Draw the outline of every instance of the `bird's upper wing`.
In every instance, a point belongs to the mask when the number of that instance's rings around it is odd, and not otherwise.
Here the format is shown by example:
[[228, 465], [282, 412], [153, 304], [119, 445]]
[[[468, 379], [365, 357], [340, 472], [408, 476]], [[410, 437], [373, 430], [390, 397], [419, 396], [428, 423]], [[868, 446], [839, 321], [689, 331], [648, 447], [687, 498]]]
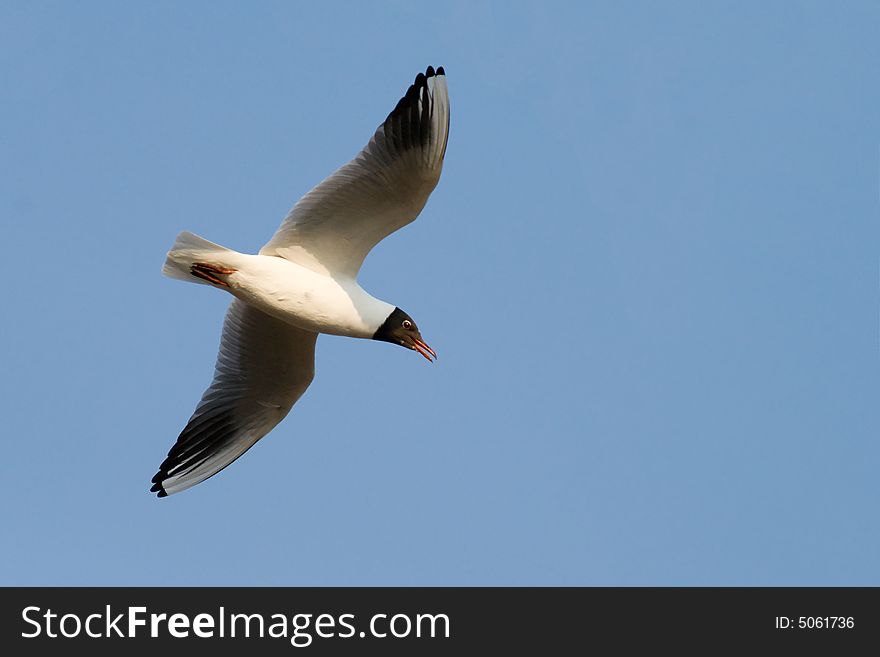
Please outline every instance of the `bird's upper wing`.
[[414, 220], [422, 209], [439, 179], [446, 148], [449, 123], [449, 103], [444, 69], [428, 67], [425, 74], [419, 73], [405, 95], [376, 131], [370, 141], [357, 156], [310, 191], [295, 205], [272, 238], [259, 253], [263, 255], [278, 255], [325, 274], [339, 274], [355, 278], [367, 253], [383, 238]]
[[236, 298], [227, 311], [213, 382], [205, 392], [195, 411], [152, 480], [152, 491], [162, 497], [188, 488], [204, 480], [228, 466], [280, 422], [309, 385], [313, 377], [316, 333], [300, 330], [268, 315]]

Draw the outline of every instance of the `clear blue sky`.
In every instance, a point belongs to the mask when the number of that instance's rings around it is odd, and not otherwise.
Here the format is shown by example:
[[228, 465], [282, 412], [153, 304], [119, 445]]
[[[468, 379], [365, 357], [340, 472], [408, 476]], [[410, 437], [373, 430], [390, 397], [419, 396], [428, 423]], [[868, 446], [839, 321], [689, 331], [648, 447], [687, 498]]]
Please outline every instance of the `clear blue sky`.
[[[0, 3], [0, 213], [3, 229], [2, 415], [0, 583], [43, 585], [733, 585], [880, 584], [880, 389], [878, 171], [880, 156], [880, 7], [874, 2], [398, 3], [239, 2]], [[242, 251], [256, 252], [298, 197], [359, 150], [417, 72], [430, 64], [446, 67], [453, 109], [444, 176], [418, 221], [381, 244], [368, 258], [360, 280], [368, 290], [412, 313], [441, 359], [433, 367], [413, 353], [377, 342], [321, 337], [315, 382], [286, 420], [232, 467], [193, 489], [160, 501], [148, 492], [149, 482], [211, 377], [227, 296], [160, 276], [164, 253], [183, 228]]]

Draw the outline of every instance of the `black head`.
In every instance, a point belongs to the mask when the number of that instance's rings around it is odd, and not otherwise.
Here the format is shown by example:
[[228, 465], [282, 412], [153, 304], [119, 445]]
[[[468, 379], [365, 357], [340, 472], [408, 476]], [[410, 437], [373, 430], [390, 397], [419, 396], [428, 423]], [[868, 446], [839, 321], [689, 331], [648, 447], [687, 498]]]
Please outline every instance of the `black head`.
[[400, 345], [412, 350], [416, 351], [430, 361], [436, 360], [436, 353], [424, 341], [414, 320], [405, 312], [398, 308], [394, 310], [374, 334], [373, 339], [380, 340]]

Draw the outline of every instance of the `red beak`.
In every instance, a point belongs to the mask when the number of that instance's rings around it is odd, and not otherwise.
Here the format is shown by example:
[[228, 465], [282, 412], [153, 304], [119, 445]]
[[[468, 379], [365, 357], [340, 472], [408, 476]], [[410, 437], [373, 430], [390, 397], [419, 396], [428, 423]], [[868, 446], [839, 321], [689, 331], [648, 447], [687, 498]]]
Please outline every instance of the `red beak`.
[[413, 348], [424, 357], [431, 362], [437, 359], [437, 355], [435, 351], [423, 341], [420, 339], [413, 339]]

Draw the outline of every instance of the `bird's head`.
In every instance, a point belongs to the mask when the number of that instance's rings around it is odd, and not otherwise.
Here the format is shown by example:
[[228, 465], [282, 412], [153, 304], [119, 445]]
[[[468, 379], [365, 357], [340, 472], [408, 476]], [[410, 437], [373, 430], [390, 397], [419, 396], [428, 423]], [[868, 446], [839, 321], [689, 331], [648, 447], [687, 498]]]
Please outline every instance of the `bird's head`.
[[396, 307], [374, 334], [373, 339], [380, 340], [403, 346], [419, 353], [431, 362], [437, 357], [433, 349], [425, 343], [414, 320], [405, 312]]

